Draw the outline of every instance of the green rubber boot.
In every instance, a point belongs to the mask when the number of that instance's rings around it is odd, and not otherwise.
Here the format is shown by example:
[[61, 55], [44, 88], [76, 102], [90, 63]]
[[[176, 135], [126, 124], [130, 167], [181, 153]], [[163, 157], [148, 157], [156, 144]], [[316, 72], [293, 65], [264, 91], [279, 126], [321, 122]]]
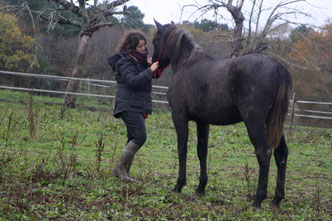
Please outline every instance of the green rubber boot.
[[133, 182], [134, 180], [130, 177], [129, 173], [132, 162], [136, 153], [140, 148], [139, 146], [134, 143], [135, 142], [130, 141], [125, 147], [123, 151], [122, 152], [120, 159], [116, 166], [112, 169], [111, 174], [117, 177], [120, 181], [125, 182]]

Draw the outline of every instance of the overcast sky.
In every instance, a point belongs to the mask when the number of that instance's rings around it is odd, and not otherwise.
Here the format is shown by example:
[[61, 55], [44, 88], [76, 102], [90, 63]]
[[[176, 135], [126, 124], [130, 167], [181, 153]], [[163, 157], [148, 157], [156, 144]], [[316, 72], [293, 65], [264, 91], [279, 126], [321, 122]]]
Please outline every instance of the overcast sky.
[[[145, 14], [144, 21], [147, 24], [154, 24], [153, 19], [154, 18], [159, 22], [163, 24], [173, 21], [176, 23], [187, 20], [192, 21], [199, 17], [199, 13], [192, 15], [195, 10], [195, 7], [186, 7], [184, 12], [181, 17], [181, 10], [184, 5], [197, 4], [197, 2], [202, 5], [206, 4], [209, 1], [205, 0], [132, 0], [127, 3], [128, 6], [133, 5], [137, 6], [141, 12]], [[306, 4], [302, 2], [291, 5], [292, 7], [304, 12], [311, 14], [312, 18], [305, 18], [301, 16], [294, 18], [294, 16], [287, 18], [293, 21], [312, 25], [321, 26], [326, 23], [327, 19], [332, 19], [332, 0], [308, 0]], [[218, 19], [218, 23], [227, 23], [232, 27], [232, 21], [230, 15], [226, 11], [221, 13], [226, 16], [226, 20], [222, 20]], [[282, 0], [264, 0], [265, 8], [269, 7], [273, 7], [275, 4], [280, 2]], [[249, 11], [252, 0], [245, 0], [244, 11]], [[212, 13], [199, 18], [205, 18], [213, 20]], [[249, 16], [245, 16], [246, 18]]]

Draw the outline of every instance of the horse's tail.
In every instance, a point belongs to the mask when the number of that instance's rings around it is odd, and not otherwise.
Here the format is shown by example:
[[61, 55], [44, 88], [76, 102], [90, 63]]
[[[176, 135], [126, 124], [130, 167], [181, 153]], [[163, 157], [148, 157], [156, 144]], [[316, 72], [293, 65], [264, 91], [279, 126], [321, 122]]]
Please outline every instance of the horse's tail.
[[276, 99], [270, 112], [266, 124], [266, 129], [267, 137], [272, 149], [276, 149], [279, 145], [284, 132], [284, 123], [287, 115], [290, 95], [291, 95], [292, 85], [292, 80], [290, 74], [287, 69], [282, 66], [283, 65], [278, 65], [279, 83], [279, 87]]

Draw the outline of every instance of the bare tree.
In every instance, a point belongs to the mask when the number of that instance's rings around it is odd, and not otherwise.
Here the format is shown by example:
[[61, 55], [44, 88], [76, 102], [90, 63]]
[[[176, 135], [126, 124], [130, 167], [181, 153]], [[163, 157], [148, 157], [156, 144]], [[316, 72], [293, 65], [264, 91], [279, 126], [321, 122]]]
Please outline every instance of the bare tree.
[[[73, 20], [64, 18], [60, 16], [58, 17], [56, 22], [59, 24], [70, 24], [79, 27], [81, 31], [80, 36], [79, 42], [79, 46], [76, 55], [76, 59], [74, 67], [72, 74], [72, 77], [80, 77], [83, 73], [85, 61], [87, 53], [88, 45], [90, 39], [93, 34], [102, 27], [111, 26], [114, 24], [111, 22], [107, 22], [107, 18], [116, 14], [125, 14], [124, 10], [120, 11], [116, 11], [117, 7], [129, 1], [130, 0], [116, 0], [109, 3], [108, 1], [101, 6], [97, 7], [100, 2], [98, 0], [94, 0], [94, 4], [90, 7], [93, 9], [88, 11], [88, 4], [86, 0], [78, 0], [79, 5], [77, 6], [75, 5], [73, 0], [68, 1], [66, 0], [52, 0], [62, 6], [61, 10], [66, 10], [70, 11], [74, 13], [83, 20], [81, 23]], [[66, 94], [64, 100], [65, 105], [68, 107], [74, 108], [76, 103], [76, 96], [71, 94]], [[79, 82], [76, 80], [71, 80], [67, 86], [66, 92], [76, 92], [79, 85]], [[48, 17], [48, 20], [52, 20], [53, 15]]]
[[[264, 0], [253, 0], [248, 23], [248, 34], [246, 44], [246, 53], [258, 53], [264, 51], [268, 47], [265, 41], [266, 37], [273, 32], [281, 27], [284, 27], [294, 22], [287, 18], [288, 15], [298, 16], [299, 15], [309, 16], [310, 15], [292, 6], [293, 5], [300, 2], [304, 2], [307, 0], [281, 0], [273, 7], [264, 8], [263, 6]], [[261, 27], [261, 24], [263, 19], [261, 14], [265, 11], [270, 11], [265, 21]], [[256, 18], [254, 16], [256, 11]]]
[[[27, 8], [30, 15], [34, 14], [38, 14], [38, 17], [48, 21], [48, 28], [54, 28], [56, 24], [63, 25], [71, 25], [77, 27], [80, 31], [79, 42], [74, 63], [74, 67], [72, 73], [72, 77], [81, 77], [85, 66], [85, 62], [87, 54], [89, 41], [94, 33], [103, 27], [113, 27], [112, 16], [117, 15], [126, 14], [125, 5], [122, 9], [116, 10], [122, 5], [131, 0], [115, 0], [111, 1], [107, 0], [106, 1], [98, 0], [91, 1], [83, 0], [48, 0], [59, 5], [59, 7], [47, 8], [43, 8], [38, 11], [31, 11], [27, 6], [28, 4], [26, 0], [22, 0], [21, 9], [18, 5], [15, 10], [22, 10], [22, 7]], [[64, 102], [67, 107], [74, 108], [76, 103], [76, 96], [69, 93], [70, 92], [76, 92], [80, 82], [76, 80], [71, 80], [67, 86], [66, 91], [67, 93], [64, 98]], [[64, 12], [69, 12], [66, 13], [74, 16], [64, 16]], [[92, 4], [88, 3], [92, 1]]]
[[[185, 5], [182, 9], [182, 13], [185, 7], [193, 7], [193, 6], [197, 8], [197, 12], [201, 12], [201, 14], [204, 14], [211, 10], [214, 10], [216, 16], [217, 14], [218, 16], [218, 9], [221, 8], [226, 8], [228, 11], [232, 16], [235, 23], [232, 45], [232, 50], [231, 57], [236, 57], [240, 55], [240, 52], [243, 48], [242, 44], [243, 38], [243, 26], [244, 16], [241, 10], [244, 2], [244, 0], [237, 1], [237, 4], [233, 5], [233, 0], [228, 0], [227, 2], [223, 0], [209, 0], [209, 4], [203, 5], [204, 6], [194, 5]], [[221, 17], [223, 17], [222, 14]]]
[[[264, 51], [268, 46], [265, 40], [268, 35], [276, 29], [281, 26], [292, 23], [291, 21], [286, 18], [289, 14], [295, 16], [301, 14], [301, 15], [310, 16], [297, 8], [291, 6], [297, 3], [302, 2], [306, 2], [306, 0], [279, 0], [277, 4], [273, 7], [264, 7], [265, 0], [252, 0], [248, 11], [243, 11], [244, 0], [237, 0], [236, 3], [232, 0], [208, 0], [208, 4], [202, 5], [186, 5], [182, 8], [195, 6], [198, 10], [194, 13], [200, 12], [201, 14], [205, 14], [213, 9], [215, 15], [218, 15], [223, 18], [226, 16], [221, 15], [218, 10], [221, 8], [225, 8], [231, 15], [235, 24], [233, 35], [231, 57], [235, 57], [242, 54], [253, 53], [258, 53]], [[248, 15], [247, 21], [248, 23], [248, 27], [244, 27], [245, 18], [244, 14]], [[268, 16], [263, 17], [262, 14], [268, 12]], [[245, 47], [242, 45], [246, 36]], [[263, 24], [262, 20], [266, 20]], [[245, 36], [245, 31], [247, 32]]]

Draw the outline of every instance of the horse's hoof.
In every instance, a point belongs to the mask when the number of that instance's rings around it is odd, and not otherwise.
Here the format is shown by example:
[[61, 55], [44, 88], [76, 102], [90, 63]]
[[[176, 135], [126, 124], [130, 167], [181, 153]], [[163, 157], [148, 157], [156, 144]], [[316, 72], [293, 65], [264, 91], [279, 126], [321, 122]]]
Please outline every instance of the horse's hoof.
[[181, 193], [181, 189], [180, 189], [176, 187], [171, 190], [171, 191], [175, 193]]
[[205, 195], [205, 193], [200, 193], [196, 192], [196, 195], [199, 197], [204, 197]]
[[261, 206], [262, 205], [259, 205], [254, 202], [252, 205], [252, 210], [256, 212], [262, 211], [263, 210]]
[[279, 204], [276, 204], [272, 201], [270, 204], [270, 206], [271, 208], [276, 210], [280, 210], [280, 208]]
[[281, 201], [283, 198], [284, 197], [281, 197], [277, 198], [279, 197], [274, 197], [270, 204], [272, 205], [273, 203], [274, 206], [278, 206], [278, 208]]
[[196, 190], [196, 195], [199, 196], [205, 196], [205, 191], [200, 191]]

